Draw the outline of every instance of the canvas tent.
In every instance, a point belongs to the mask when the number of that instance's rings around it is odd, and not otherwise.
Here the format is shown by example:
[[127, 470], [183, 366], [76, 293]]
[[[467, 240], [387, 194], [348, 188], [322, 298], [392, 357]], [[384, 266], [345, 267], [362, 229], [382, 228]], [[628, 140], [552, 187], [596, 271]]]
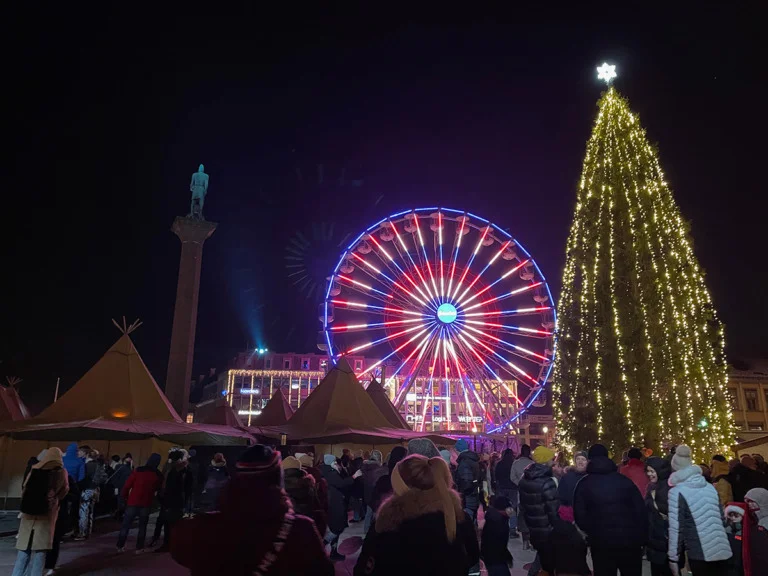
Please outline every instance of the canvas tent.
[[439, 436], [414, 432], [408, 429], [393, 428], [389, 421], [363, 388], [346, 360], [342, 358], [338, 362], [302, 404], [289, 421], [281, 426], [260, 427], [259, 434], [276, 438], [284, 434], [290, 443], [300, 441], [306, 444], [336, 445], [340, 444], [364, 446], [402, 443], [414, 437], [427, 436], [440, 443], [453, 444], [453, 439]]
[[223, 400], [220, 400], [211, 413], [201, 421], [205, 424], [212, 424], [230, 426], [242, 429], [243, 425], [232, 407]]
[[27, 408], [19, 396], [17, 388], [13, 385], [6, 387], [0, 385], [0, 423], [5, 422], [11, 422], [25, 420], [30, 416]]
[[382, 413], [388, 421], [391, 427], [409, 430], [411, 429], [402, 416], [392, 403], [383, 387], [376, 379], [372, 379], [367, 388], [366, 391], [377, 407]]
[[252, 423], [255, 426], [278, 426], [286, 423], [292, 418], [294, 411], [286, 399], [280, 388], [278, 388], [260, 414], [253, 418]]
[[147, 369], [126, 331], [122, 336], [86, 374], [56, 402], [30, 420], [0, 423], [0, 504], [4, 498], [6, 507], [16, 505], [21, 492], [21, 476], [28, 458], [49, 446], [65, 447], [70, 442], [84, 443], [106, 454], [130, 452], [142, 464], [152, 451], [166, 452], [172, 445], [214, 445], [225, 446], [249, 444], [254, 438], [243, 429], [225, 425], [207, 424], [185, 424], [179, 417]]

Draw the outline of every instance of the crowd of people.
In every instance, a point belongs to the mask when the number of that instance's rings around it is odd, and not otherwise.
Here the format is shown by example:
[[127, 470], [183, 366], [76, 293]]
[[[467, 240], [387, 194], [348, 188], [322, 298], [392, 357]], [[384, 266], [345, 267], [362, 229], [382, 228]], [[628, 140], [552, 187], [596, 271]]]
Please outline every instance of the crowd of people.
[[[76, 540], [90, 537], [95, 505], [109, 500], [112, 513], [123, 520], [116, 547], [123, 553], [134, 523], [138, 519], [137, 553], [150, 549], [162, 540], [159, 551], [170, 550], [175, 560], [197, 575], [229, 573], [333, 575], [335, 562], [346, 558], [339, 550], [340, 537], [352, 522], [363, 522], [365, 538], [353, 571], [356, 576], [418, 574], [479, 575], [481, 558], [490, 576], [508, 575], [513, 564], [509, 541], [520, 538], [523, 549], [535, 549], [536, 559], [527, 567], [529, 576], [545, 571], [550, 575], [640, 576], [644, 557], [650, 563], [652, 576], [678, 576], [686, 564], [695, 576], [756, 576], [768, 573], [768, 464], [756, 455], [730, 461], [716, 454], [709, 464], [693, 464], [690, 447], [678, 445], [665, 457], [648, 457], [638, 448], [627, 450], [619, 467], [600, 443], [574, 455], [573, 464], [566, 467], [551, 448], [522, 446], [519, 455], [509, 448], [502, 453], [476, 453], [462, 438], [452, 447], [439, 447], [427, 438], [417, 438], [385, 455], [379, 450], [326, 454], [298, 453], [282, 458], [278, 450], [258, 444], [244, 451], [230, 472], [223, 454], [216, 454], [202, 471], [191, 452], [174, 447], [163, 464], [160, 454], [152, 454], [143, 466], [134, 468], [130, 454], [107, 461], [87, 446], [70, 445], [65, 454], [52, 447], [31, 460], [25, 473], [14, 576], [37, 575], [55, 569], [60, 542], [69, 531]], [[149, 516], [159, 501], [159, 512], [152, 541], [145, 547]]]

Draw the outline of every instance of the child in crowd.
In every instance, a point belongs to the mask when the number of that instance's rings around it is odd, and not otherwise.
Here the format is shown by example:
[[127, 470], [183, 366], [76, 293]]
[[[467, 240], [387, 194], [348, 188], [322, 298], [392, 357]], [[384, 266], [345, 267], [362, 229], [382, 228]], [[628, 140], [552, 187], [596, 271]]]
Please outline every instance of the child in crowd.
[[565, 506], [561, 506], [558, 511], [560, 519], [554, 526], [551, 536], [551, 542], [554, 555], [555, 576], [588, 576], [592, 574], [586, 561], [587, 551], [586, 541], [573, 522], [573, 515], [572, 508]]
[[513, 511], [512, 504], [508, 498], [501, 496], [497, 496], [491, 499], [491, 505], [488, 509], [485, 516], [485, 524], [482, 531], [481, 542], [481, 556], [487, 569], [488, 576], [509, 576], [513, 562], [513, 558], [507, 547], [509, 536], [509, 518]]
[[726, 533], [728, 537], [732, 552], [732, 556], [729, 562], [728, 576], [745, 576], [743, 561], [743, 557], [745, 536], [745, 531], [748, 530], [749, 523], [744, 521], [747, 510], [746, 504], [734, 502], [729, 502], [724, 510], [726, 518]]

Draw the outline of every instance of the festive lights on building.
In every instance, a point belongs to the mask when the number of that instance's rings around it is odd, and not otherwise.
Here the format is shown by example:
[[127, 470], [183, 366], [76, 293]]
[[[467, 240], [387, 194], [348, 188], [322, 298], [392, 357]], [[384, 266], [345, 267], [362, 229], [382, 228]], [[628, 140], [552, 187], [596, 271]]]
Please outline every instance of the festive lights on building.
[[[657, 449], [669, 444], [687, 442], [699, 460], [726, 449], [734, 439], [726, 389], [727, 380], [723, 328], [717, 317], [692, 247], [688, 229], [663, 175], [655, 149], [650, 145], [636, 115], [613, 87], [609, 87], [598, 103], [599, 110], [586, 151], [569, 238], [558, 313], [556, 356], [553, 378], [560, 444], [580, 448], [601, 440], [617, 455], [632, 444]], [[609, 83], [615, 76], [615, 68], [605, 64], [598, 68], [599, 77]]]

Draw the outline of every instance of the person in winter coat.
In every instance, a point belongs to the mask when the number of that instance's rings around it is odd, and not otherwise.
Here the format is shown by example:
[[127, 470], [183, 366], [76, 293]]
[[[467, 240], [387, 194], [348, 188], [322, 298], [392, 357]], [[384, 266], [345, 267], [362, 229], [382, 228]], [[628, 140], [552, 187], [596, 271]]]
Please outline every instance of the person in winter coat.
[[512, 512], [509, 516], [509, 532], [510, 538], [517, 538], [517, 511], [519, 498], [518, 487], [511, 479], [512, 467], [514, 463], [514, 453], [511, 449], [507, 449], [503, 452], [501, 460], [496, 465], [494, 471], [494, 481], [496, 488], [497, 495], [508, 499], [511, 504]]
[[364, 531], [366, 534], [372, 524], [375, 512], [372, 506], [376, 484], [380, 478], [388, 474], [388, 469], [381, 464], [382, 456], [380, 450], [373, 450], [370, 459], [364, 463], [361, 469], [363, 473], [364, 501], [366, 508]]
[[[227, 466], [226, 459], [222, 453], [216, 453], [210, 463], [207, 473], [207, 478], [201, 496], [201, 502], [207, 511], [211, 511], [218, 510], [219, 501], [222, 493], [228, 484], [230, 479], [230, 475]], [[194, 473], [190, 468], [190, 473], [194, 478]], [[195, 491], [193, 483], [193, 493]]]
[[312, 520], [294, 512], [289, 498], [281, 486], [283, 481], [280, 453], [266, 446], [254, 445], [244, 452], [237, 461], [234, 473], [227, 489], [222, 495], [220, 512], [199, 514], [192, 518], [180, 520], [176, 526], [171, 543], [171, 555], [176, 562], [189, 569], [192, 576], [245, 575], [294, 576], [334, 576], [334, 567], [324, 551], [322, 541]]
[[576, 453], [574, 457], [574, 466], [569, 468], [560, 480], [558, 487], [558, 497], [560, 501], [560, 505], [571, 509], [572, 514], [574, 493], [578, 482], [585, 476], [588, 463], [587, 453], [583, 451]]
[[[534, 463], [531, 459], [531, 449], [529, 445], [525, 444], [521, 448], [520, 457], [515, 460], [511, 469], [511, 480], [514, 485], [519, 487], [519, 483], [523, 476], [525, 469]], [[530, 542], [529, 533], [525, 523], [525, 518], [520, 514], [518, 509], [518, 528], [523, 540], [523, 549], [526, 550], [530, 548]]]
[[72, 443], [67, 446], [66, 451], [63, 457], [63, 465], [68, 475], [73, 477], [78, 483], [84, 479], [85, 475], [85, 456], [80, 452], [76, 443]]
[[408, 455], [418, 454], [429, 458], [441, 456], [440, 455], [439, 451], [433, 441], [428, 438], [421, 437], [419, 438], [415, 438], [410, 440], [407, 445]]
[[557, 483], [554, 478], [552, 469], [554, 462], [555, 453], [550, 449], [544, 446], [538, 446], [533, 453], [534, 463], [525, 469], [523, 477], [519, 482], [520, 512], [524, 519], [530, 535], [530, 542], [537, 552], [541, 563], [541, 568], [549, 573], [554, 575], [554, 554], [550, 536], [556, 524], [561, 521], [558, 512], [560, 506]]
[[[749, 558], [749, 532], [750, 525], [747, 505], [743, 503], [729, 502], [724, 509], [724, 514], [726, 519], [725, 530], [731, 547], [732, 555], [728, 563], [728, 576], [751, 576], [751, 572]], [[744, 561], [746, 556], [747, 562], [745, 568]]]
[[574, 515], [577, 526], [586, 533], [591, 550], [595, 576], [616, 576], [617, 569], [623, 576], [641, 574], [643, 547], [647, 539], [647, 519], [643, 498], [632, 481], [619, 473], [615, 464], [609, 457], [607, 449], [602, 444], [595, 444], [588, 451], [589, 462], [586, 475], [577, 485], [574, 496]]
[[756, 470], [756, 465], [753, 458], [748, 455], [744, 455], [739, 463], [735, 464], [730, 473], [734, 501], [740, 502], [744, 502], [744, 498], [747, 492], [754, 488], [765, 488], [764, 483], [768, 478]]
[[381, 476], [377, 481], [373, 492], [371, 506], [374, 512], [373, 523], [375, 520], [376, 514], [382, 502], [392, 494], [393, 490], [391, 482], [391, 477], [392, 471], [396, 465], [408, 455], [406, 447], [401, 446], [395, 446], [392, 450], [387, 461], [387, 466], [388, 474]]
[[731, 483], [730, 471], [727, 462], [723, 456], [717, 455], [711, 460], [711, 481], [718, 494], [720, 505], [724, 507], [729, 503], [735, 500]]
[[62, 455], [60, 448], [52, 447], [47, 450], [38, 463], [34, 465], [23, 487], [21, 507], [21, 519], [16, 542], [17, 556], [12, 575], [21, 576], [28, 574], [32, 576], [41, 576], [46, 559], [46, 551], [53, 549], [54, 532], [59, 510], [59, 504], [68, 492], [68, 476], [63, 464]]
[[628, 459], [627, 464], [621, 467], [619, 472], [630, 479], [637, 487], [643, 499], [646, 494], [649, 481], [646, 471], [646, 467], [642, 460], [642, 452], [637, 448], [631, 448], [628, 452]]
[[749, 510], [748, 558], [744, 558], [745, 570], [748, 566], [752, 575], [756, 576], [768, 573], [768, 491], [764, 488], [753, 488], [745, 496], [745, 502]]
[[114, 465], [112, 474], [109, 479], [108, 484], [116, 491], [117, 499], [117, 514], [119, 518], [124, 512], [126, 505], [126, 503], [122, 496], [122, 490], [128, 478], [133, 471], [131, 460], [127, 460], [120, 461], [119, 456], [113, 456], [113, 462], [117, 457], [117, 461]]
[[45, 456], [46, 449], [43, 449], [37, 456], [29, 457], [26, 468], [23, 475], [22, 482], [22, 486], [23, 486], [32, 470], [34, 466], [39, 463], [41, 459]]
[[123, 552], [128, 535], [134, 519], [138, 516], [139, 520], [139, 527], [136, 545], [137, 551], [144, 549], [147, 527], [155, 494], [162, 488], [163, 477], [158, 468], [161, 461], [161, 455], [153, 452], [148, 459], [146, 465], [138, 468], [132, 472], [123, 486], [121, 493], [122, 499], [127, 503], [117, 543], [118, 552]]
[[451, 482], [450, 472], [442, 457], [429, 458], [419, 455], [411, 455], [398, 463], [390, 477], [395, 494], [382, 504], [377, 515], [375, 526], [367, 535], [354, 570], [355, 576], [403, 575], [410, 574], [450, 576], [465, 576], [471, 566], [479, 562], [479, 551], [473, 521], [464, 513], [459, 496], [450, 488]]
[[556, 524], [550, 536], [551, 546], [553, 553], [553, 561], [555, 574], [559, 576], [591, 576], [591, 571], [587, 563], [587, 545], [582, 535], [571, 520], [572, 510], [561, 505], [559, 509], [559, 514], [561, 521]]
[[172, 449], [169, 454], [169, 466], [166, 473], [161, 491], [161, 508], [155, 527], [153, 538], [150, 546], [152, 546], [159, 540], [161, 532], [164, 528], [164, 539], [160, 550], [164, 551], [169, 549], [172, 531], [175, 525], [183, 516], [194, 487], [194, 480], [187, 466], [188, 453], [182, 449]]
[[355, 475], [342, 478], [339, 464], [333, 454], [325, 454], [320, 470], [328, 485], [329, 493], [328, 530], [324, 540], [331, 545], [330, 559], [334, 561], [342, 561], [346, 558], [337, 550], [340, 534], [348, 527], [347, 500], [357, 477], [361, 476], [362, 472], [358, 470]]
[[732, 555], [731, 548], [723, 524], [723, 518], [718, 496], [714, 487], [705, 480], [699, 467], [692, 464], [690, 448], [685, 444], [677, 446], [671, 464], [673, 472], [669, 479], [670, 488], [668, 497], [669, 513], [669, 530], [668, 555], [673, 576], [678, 576], [680, 553], [684, 547], [692, 573], [697, 574], [727, 574], [728, 562]]
[[489, 576], [510, 576], [510, 567], [513, 563], [513, 558], [508, 548], [509, 532], [509, 516], [513, 513], [512, 504], [509, 499], [503, 496], [495, 496], [492, 500], [491, 505], [485, 515], [485, 523], [482, 530], [481, 541], [481, 557], [484, 562]]
[[[92, 530], [95, 507], [99, 499], [100, 489], [107, 477], [103, 467], [98, 461], [99, 455], [98, 451], [90, 449], [85, 458], [84, 464], [85, 468], [84, 477], [79, 483], [80, 492], [79, 527], [79, 534], [75, 540], [86, 540], [90, 535]], [[79, 449], [80, 455], [84, 450], [84, 446]]]
[[456, 443], [455, 447], [459, 454], [457, 462], [456, 481], [457, 490], [461, 496], [465, 512], [475, 521], [480, 504], [480, 477], [479, 454], [469, 450], [468, 442], [463, 439], [459, 439]]
[[652, 576], [671, 576], [671, 571], [667, 554], [668, 548], [668, 495], [669, 487], [667, 482], [671, 472], [671, 466], [668, 460], [656, 457], [651, 457], [646, 462], [646, 468], [649, 481], [645, 498], [645, 506], [649, 529], [646, 556], [650, 563]]
[[291, 501], [292, 507], [295, 513], [314, 519], [314, 514], [319, 506], [315, 490], [315, 482], [314, 478], [301, 469], [301, 465], [298, 459], [292, 456], [289, 456], [282, 460], [281, 467], [283, 468], [284, 486], [285, 491]]

